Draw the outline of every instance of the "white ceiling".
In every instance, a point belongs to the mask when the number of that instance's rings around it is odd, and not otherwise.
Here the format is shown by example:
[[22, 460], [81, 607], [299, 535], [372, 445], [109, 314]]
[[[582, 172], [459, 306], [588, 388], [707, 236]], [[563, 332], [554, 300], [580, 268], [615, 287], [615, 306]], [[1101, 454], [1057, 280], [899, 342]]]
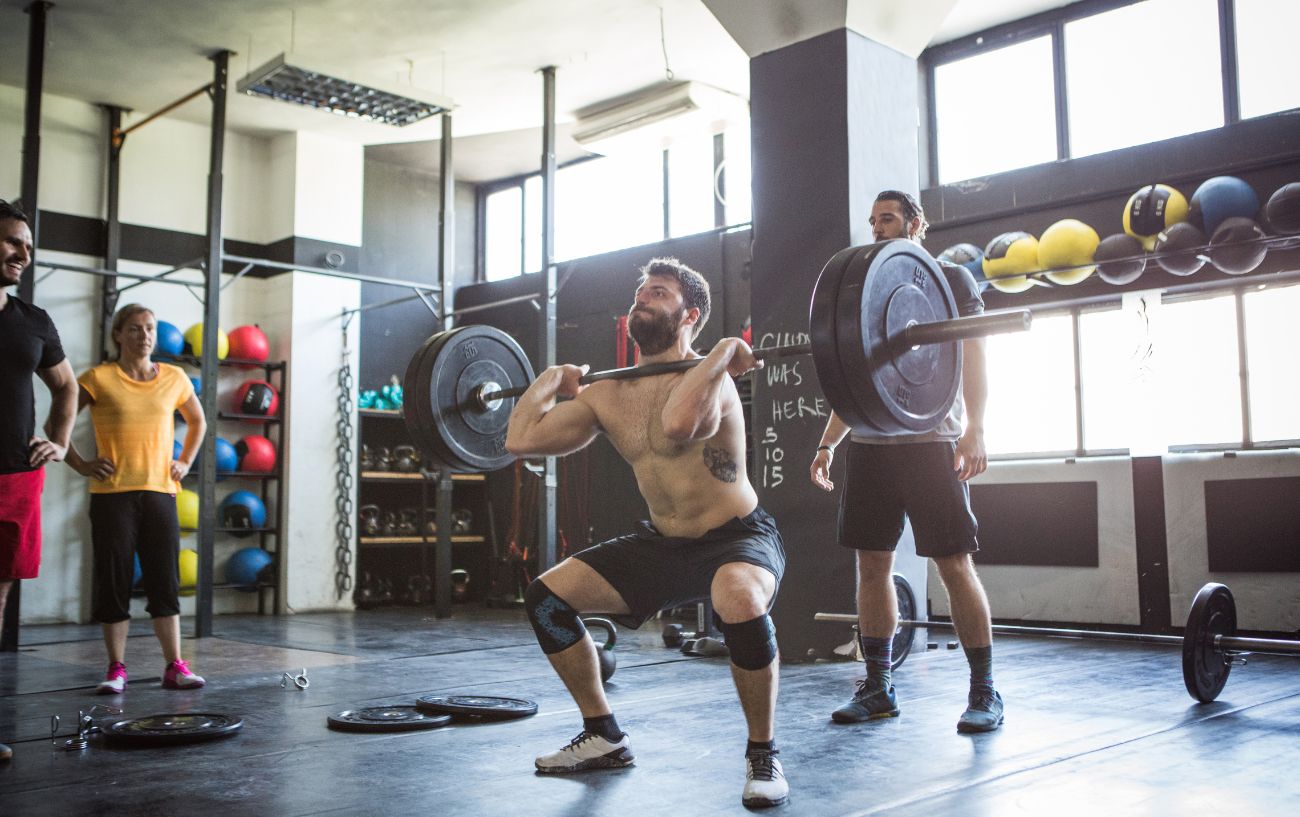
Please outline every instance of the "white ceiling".
[[[542, 116], [542, 66], [557, 65], [557, 118], [563, 125], [580, 108], [664, 80], [666, 61], [677, 79], [699, 80], [748, 97], [748, 58], [701, 0], [193, 0], [59, 0], [49, 12], [44, 88], [47, 93], [130, 108], [127, 125], [212, 80], [211, 52], [221, 48], [232, 50], [228, 125], [238, 131], [266, 134], [305, 130], [368, 145], [434, 140], [441, 134], [437, 117], [403, 128], [357, 122], [288, 104], [234, 94], [234, 83], [251, 69], [287, 50], [350, 79], [420, 87], [454, 99], [457, 177], [473, 181], [512, 175], [537, 166]], [[939, 29], [935, 43], [1067, 3], [1063, 0], [960, 0]], [[25, 84], [29, 0], [0, 0], [0, 83], [20, 87]], [[436, 150], [413, 147], [382, 152], [391, 160], [436, 168]], [[196, 99], [170, 115], [206, 123], [211, 107]], [[560, 139], [560, 159], [582, 153], [572, 142]], [[783, 5], [775, 0], [754, 0], [755, 14]]]

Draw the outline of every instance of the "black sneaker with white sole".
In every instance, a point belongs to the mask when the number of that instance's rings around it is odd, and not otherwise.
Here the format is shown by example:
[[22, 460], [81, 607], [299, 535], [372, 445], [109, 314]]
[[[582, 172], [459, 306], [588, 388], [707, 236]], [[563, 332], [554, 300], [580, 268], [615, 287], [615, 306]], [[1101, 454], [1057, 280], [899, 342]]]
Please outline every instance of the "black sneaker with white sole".
[[618, 742], [612, 742], [601, 736], [584, 730], [558, 751], [538, 756], [535, 761], [536, 770], [541, 773], [556, 774], [572, 773], [591, 769], [628, 767], [634, 764], [634, 756], [631, 751], [628, 735], [624, 733]]
[[747, 807], [756, 808], [776, 806], [785, 803], [788, 799], [789, 789], [780, 761], [776, 759], [777, 751], [755, 751], [746, 754], [746, 782], [742, 795], [742, 804]]

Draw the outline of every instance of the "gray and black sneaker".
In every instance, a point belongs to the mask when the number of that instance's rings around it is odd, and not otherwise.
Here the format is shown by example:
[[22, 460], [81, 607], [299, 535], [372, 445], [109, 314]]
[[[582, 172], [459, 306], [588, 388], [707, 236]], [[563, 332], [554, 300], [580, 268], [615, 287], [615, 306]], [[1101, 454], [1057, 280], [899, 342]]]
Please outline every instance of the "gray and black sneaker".
[[1002, 725], [1004, 706], [1000, 694], [990, 687], [978, 687], [971, 690], [968, 696], [968, 706], [959, 719], [956, 730], [961, 733], [978, 733], [994, 731]]
[[624, 733], [618, 742], [612, 742], [596, 734], [584, 730], [563, 747], [555, 752], [537, 756], [534, 763], [539, 773], [561, 774], [601, 768], [619, 768], [633, 765], [634, 756], [631, 752], [628, 735]]
[[831, 713], [832, 720], [838, 723], [855, 723], [898, 716], [900, 711], [897, 705], [894, 687], [870, 687], [866, 678], [857, 682], [857, 689], [851, 701]]
[[777, 752], [755, 751], [746, 754], [746, 782], [742, 795], [742, 805], [753, 808], [769, 807], [783, 804], [788, 800], [789, 789], [781, 764], [776, 758]]

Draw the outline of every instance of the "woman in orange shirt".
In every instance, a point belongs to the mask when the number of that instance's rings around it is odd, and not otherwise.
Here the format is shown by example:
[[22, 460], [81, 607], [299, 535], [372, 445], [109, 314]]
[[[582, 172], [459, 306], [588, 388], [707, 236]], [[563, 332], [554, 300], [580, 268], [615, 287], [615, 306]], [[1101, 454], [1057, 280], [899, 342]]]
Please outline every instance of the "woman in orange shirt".
[[[156, 341], [156, 321], [153, 312], [137, 303], [119, 308], [113, 319], [112, 338], [119, 351], [117, 359], [95, 366], [79, 377], [79, 410], [90, 405], [98, 455], [86, 460], [70, 446], [66, 460], [73, 469], [92, 480], [90, 512], [93, 555], [92, 614], [101, 623], [109, 661], [108, 673], [97, 689], [102, 695], [123, 693], [127, 680], [125, 654], [135, 554], [139, 555], [147, 607], [166, 662], [162, 683], [163, 688], [180, 689], [202, 687], [205, 681], [190, 670], [180, 653], [178, 557], [180, 533], [175, 498], [181, 479], [187, 474], [206, 431], [206, 420], [190, 380], [179, 367], [150, 360]], [[181, 455], [173, 460], [174, 413], [179, 411], [188, 427]]]

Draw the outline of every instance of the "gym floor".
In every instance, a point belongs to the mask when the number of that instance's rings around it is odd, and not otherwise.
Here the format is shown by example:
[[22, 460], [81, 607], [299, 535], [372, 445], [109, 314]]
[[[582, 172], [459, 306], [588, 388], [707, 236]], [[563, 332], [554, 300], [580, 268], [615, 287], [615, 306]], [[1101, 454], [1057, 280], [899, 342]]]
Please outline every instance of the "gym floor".
[[[576, 709], [534, 642], [521, 612], [457, 608], [455, 617], [440, 621], [417, 609], [274, 617], [218, 616], [215, 637], [184, 642], [184, 652], [210, 685], [198, 691], [163, 691], [158, 685], [163, 663], [146, 620], [134, 621], [127, 657], [133, 674], [125, 696], [93, 696], [104, 660], [94, 626], [28, 626], [20, 653], [0, 653], [0, 740], [14, 747], [13, 761], [0, 764], [0, 814], [19, 815], [390, 815], [742, 815], [744, 728], [725, 659], [688, 657], [661, 645], [658, 621], [620, 635], [609, 697], [638, 758], [633, 768], [560, 777], [534, 775], [533, 755], [559, 747], [581, 729]], [[995, 676], [1007, 703], [1007, 722], [1000, 732], [968, 738], [953, 728], [963, 705], [967, 670], [961, 651], [946, 649], [949, 634], [935, 634], [940, 649], [927, 651], [920, 640], [896, 677], [902, 717], [869, 724], [834, 726], [828, 713], [850, 694], [862, 665], [844, 662], [785, 666], [778, 712], [778, 739], [791, 789], [790, 803], [770, 813], [786, 815], [1184, 815], [1189, 814], [1296, 815], [1300, 803], [1300, 664], [1292, 657], [1253, 656], [1245, 668], [1234, 668], [1219, 701], [1199, 706], [1184, 691], [1177, 647], [1001, 635], [995, 642]], [[75, 727], [77, 710], [115, 702], [131, 716], [165, 712], [220, 712], [244, 716], [242, 732], [213, 742], [166, 748], [115, 748], [94, 737], [88, 749], [70, 753], [50, 745], [50, 715], [62, 717], [59, 744]], [[352, 734], [326, 729], [326, 715], [347, 708], [403, 703], [434, 692], [530, 697], [541, 707], [534, 718], [408, 733]], [[281, 688], [282, 672], [307, 669], [308, 689]]]

